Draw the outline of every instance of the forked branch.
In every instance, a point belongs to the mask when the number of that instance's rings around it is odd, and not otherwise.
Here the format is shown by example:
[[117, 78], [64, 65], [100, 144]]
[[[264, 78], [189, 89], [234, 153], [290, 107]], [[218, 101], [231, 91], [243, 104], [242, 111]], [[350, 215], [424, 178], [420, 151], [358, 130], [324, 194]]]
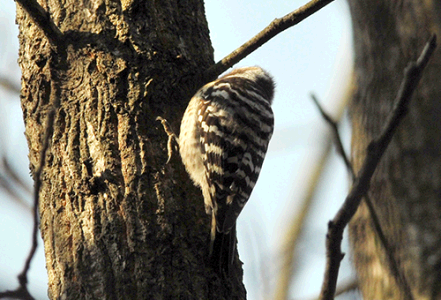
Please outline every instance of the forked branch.
[[367, 154], [360, 171], [348, 196], [333, 220], [328, 223], [328, 232], [326, 238], [327, 260], [325, 274], [321, 292], [320, 299], [325, 300], [329, 300], [334, 298], [340, 263], [344, 255], [341, 251], [341, 243], [343, 235], [343, 231], [355, 213], [363, 197], [367, 194], [372, 176], [382, 156], [390, 142], [395, 131], [405, 115], [408, 109], [409, 102], [427, 64], [436, 47], [436, 36], [433, 35], [424, 48], [420, 56], [416, 62], [412, 62], [406, 67], [404, 77], [397, 95], [394, 106], [379, 137], [375, 139], [368, 145]]
[[[394, 275], [402, 289], [407, 295], [411, 295], [410, 287], [405, 277], [399, 271], [398, 265], [395, 258], [395, 254], [393, 250], [390, 246], [381, 226], [379, 219], [374, 206], [369, 196], [368, 192], [363, 198], [368, 208], [374, 227], [376, 233], [383, 247], [388, 258], [389, 265], [390, 269]], [[340, 155], [344, 161], [345, 165], [349, 172], [353, 181], [355, 181], [356, 177], [354, 172], [353, 167], [349, 160], [349, 158], [344, 149], [343, 145], [338, 129], [338, 125], [323, 109], [314, 94], [310, 95], [317, 106], [322, 116], [325, 120], [330, 126], [332, 130], [337, 150]]]

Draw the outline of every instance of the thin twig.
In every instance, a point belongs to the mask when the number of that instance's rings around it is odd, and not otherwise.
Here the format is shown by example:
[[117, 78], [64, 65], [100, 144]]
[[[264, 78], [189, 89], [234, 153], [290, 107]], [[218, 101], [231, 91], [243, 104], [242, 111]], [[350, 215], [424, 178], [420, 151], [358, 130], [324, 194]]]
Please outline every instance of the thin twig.
[[303, 6], [281, 18], [274, 20], [264, 29], [251, 39], [235, 50], [220, 61], [208, 69], [205, 74], [207, 79], [212, 80], [250, 54], [265, 43], [278, 34], [302, 21], [333, 1], [334, 0], [312, 0]]
[[367, 148], [367, 154], [357, 178], [350, 192], [345, 201], [333, 220], [329, 222], [326, 241], [327, 259], [325, 274], [321, 292], [320, 299], [333, 299], [341, 260], [342, 260], [344, 255], [341, 251], [341, 243], [344, 229], [356, 211], [363, 196], [365, 196], [369, 188], [372, 176], [396, 129], [408, 110], [408, 105], [412, 95], [419, 81], [431, 55], [436, 47], [436, 36], [433, 35], [423, 50], [421, 55], [416, 62], [412, 62], [406, 67], [404, 77], [397, 95], [394, 106], [379, 137], [370, 142]]
[[63, 34], [50, 17], [48, 13], [37, 1], [33, 0], [16, 0], [20, 5], [30, 16], [37, 26], [43, 31], [45, 35], [51, 43], [52, 45], [56, 46], [60, 46], [64, 44]]
[[345, 165], [350, 173], [353, 180], [355, 179], [355, 176], [354, 171], [348, 157], [345, 152], [340, 136], [338, 129], [338, 123], [331, 118], [323, 109], [320, 104], [317, 98], [314, 94], [311, 94], [311, 98], [318, 108], [322, 116], [329, 125], [333, 131], [333, 135], [338, 154], [340, 154], [344, 161]]
[[[379, 219], [378, 215], [372, 202], [369, 196], [369, 191], [363, 198], [366, 203], [373, 222], [374, 228], [378, 236], [388, 258], [389, 266], [394, 276], [398, 281], [398, 283], [402, 288], [407, 295], [411, 295], [411, 290], [409, 285], [406, 279], [403, 275], [399, 270], [398, 264], [395, 258], [393, 249], [390, 246], [382, 229]], [[355, 173], [344, 148], [338, 129], [338, 123], [333, 120], [324, 110], [314, 94], [311, 94], [312, 99], [318, 108], [322, 116], [332, 129], [335, 142], [338, 152], [342, 158], [344, 162], [346, 167], [351, 175], [353, 181], [357, 180], [356, 179]]]

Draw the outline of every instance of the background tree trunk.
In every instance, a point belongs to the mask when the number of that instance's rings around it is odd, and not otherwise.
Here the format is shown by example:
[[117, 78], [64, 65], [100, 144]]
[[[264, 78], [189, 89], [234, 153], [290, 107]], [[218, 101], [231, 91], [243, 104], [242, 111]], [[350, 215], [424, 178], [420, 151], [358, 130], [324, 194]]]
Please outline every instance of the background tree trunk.
[[[397, 278], [404, 278], [412, 292], [414, 299], [441, 299], [441, 119], [441, 85], [440, 81], [441, 67], [441, 53], [438, 47], [425, 71], [411, 103], [409, 112], [395, 135], [372, 180], [370, 194], [382, 227], [399, 268], [399, 274], [393, 273], [383, 247], [374, 229], [366, 204], [362, 204], [350, 225], [350, 236], [353, 249], [353, 255], [364, 299], [409, 299], [404, 287]], [[353, 131], [352, 148], [353, 163], [357, 171], [360, 167], [369, 141], [378, 135], [390, 111], [400, 83], [403, 77], [403, 71], [409, 61], [416, 59], [433, 32], [440, 38], [440, 5], [437, 1], [383, 0], [368, 1], [362, 0], [349, 0], [354, 29], [356, 88], [351, 106]]]
[[245, 299], [241, 265], [235, 265], [232, 279], [227, 284], [218, 278], [207, 265], [208, 251], [209, 217], [205, 215], [201, 193], [191, 183], [176, 152], [167, 166], [166, 135], [161, 124], [155, 120], [158, 115], [167, 118], [177, 132], [182, 114], [191, 96], [203, 82], [201, 74], [213, 63], [213, 54], [202, 0], [178, 1], [174, 0], [78, 1], [39, 1], [65, 36], [68, 46], [65, 55], [51, 46], [40, 30], [20, 7], [16, 10], [20, 44], [19, 63], [22, 70], [22, 105], [29, 148], [30, 167], [33, 172], [39, 166], [39, 157], [47, 116], [55, 101], [61, 101], [56, 114], [51, 146], [42, 176], [43, 184], [40, 196], [40, 213], [49, 282], [50, 299]]

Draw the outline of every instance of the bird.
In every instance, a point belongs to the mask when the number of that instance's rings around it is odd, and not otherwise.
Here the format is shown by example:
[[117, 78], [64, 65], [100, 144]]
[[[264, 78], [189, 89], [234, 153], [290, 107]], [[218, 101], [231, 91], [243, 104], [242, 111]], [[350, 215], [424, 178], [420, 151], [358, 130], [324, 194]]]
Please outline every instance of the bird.
[[209, 249], [210, 263], [218, 270], [225, 273], [229, 273], [230, 267], [234, 262], [236, 242], [236, 222], [238, 217], [249, 198], [259, 176], [262, 166], [274, 128], [274, 115], [271, 107], [274, 95], [275, 84], [270, 74], [258, 66], [238, 68], [200, 88], [191, 99], [182, 118], [178, 142], [181, 159], [191, 179], [202, 191], [206, 213], [212, 215]]

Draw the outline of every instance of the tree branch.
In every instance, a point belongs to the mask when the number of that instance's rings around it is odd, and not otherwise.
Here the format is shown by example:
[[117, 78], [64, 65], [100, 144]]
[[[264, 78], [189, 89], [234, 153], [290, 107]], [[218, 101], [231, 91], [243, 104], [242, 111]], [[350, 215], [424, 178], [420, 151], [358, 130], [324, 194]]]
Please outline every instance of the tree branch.
[[6, 298], [10, 299], [10, 298], [14, 299], [31, 300], [36, 300], [30, 294], [26, 286], [22, 286], [20, 285], [16, 290], [12, 291], [10, 291], [0, 292], [0, 299], [2, 298]]
[[45, 35], [51, 43], [52, 45], [57, 46], [63, 45], [64, 41], [63, 34], [50, 17], [48, 13], [37, 1], [33, 0], [16, 0], [20, 5], [30, 16], [37, 26], [43, 31]]
[[250, 54], [265, 43], [278, 34], [302, 21], [333, 1], [334, 0], [312, 0], [303, 6], [283, 17], [272, 21], [268, 26], [255, 36], [214, 65], [205, 72], [205, 78], [212, 80], [218, 77], [219, 75]]
[[[399, 271], [398, 265], [395, 259], [394, 252], [390, 246], [383, 231], [377, 214], [374, 206], [369, 196], [369, 191], [363, 198], [367, 205], [369, 212], [371, 216], [375, 231], [377, 234], [388, 258], [389, 265], [390, 269], [394, 275], [394, 278], [397, 278], [399, 284], [407, 295], [411, 295], [411, 290], [409, 285], [406, 279]], [[319, 102], [314, 94], [311, 94], [312, 99], [318, 108], [322, 116], [329, 125], [333, 133], [334, 138], [337, 150], [344, 162], [346, 167], [350, 173], [353, 183], [356, 179], [355, 173], [344, 148], [338, 129], [338, 124], [324, 111]]]
[[326, 239], [327, 261], [324, 280], [321, 292], [320, 299], [333, 299], [334, 297], [340, 263], [344, 255], [341, 251], [341, 243], [344, 229], [356, 211], [363, 196], [365, 196], [369, 188], [372, 176], [396, 129], [408, 110], [408, 105], [412, 95], [419, 81], [431, 55], [436, 47], [436, 37], [434, 34], [426, 45], [417, 61], [409, 63], [408, 67], [406, 67], [404, 77], [397, 95], [393, 109], [379, 137], [373, 140], [367, 147], [367, 155], [357, 178], [350, 192], [345, 201], [333, 220], [328, 223], [328, 231]]
[[337, 150], [337, 151], [341, 156], [344, 161], [345, 165], [350, 173], [353, 180], [355, 180], [355, 175], [352, 166], [344, 149], [340, 136], [338, 129], [338, 123], [331, 118], [323, 109], [320, 104], [317, 98], [314, 94], [310, 94], [313, 101], [316, 105], [320, 112], [322, 116], [329, 125], [330, 126], [333, 133], [334, 140]]

